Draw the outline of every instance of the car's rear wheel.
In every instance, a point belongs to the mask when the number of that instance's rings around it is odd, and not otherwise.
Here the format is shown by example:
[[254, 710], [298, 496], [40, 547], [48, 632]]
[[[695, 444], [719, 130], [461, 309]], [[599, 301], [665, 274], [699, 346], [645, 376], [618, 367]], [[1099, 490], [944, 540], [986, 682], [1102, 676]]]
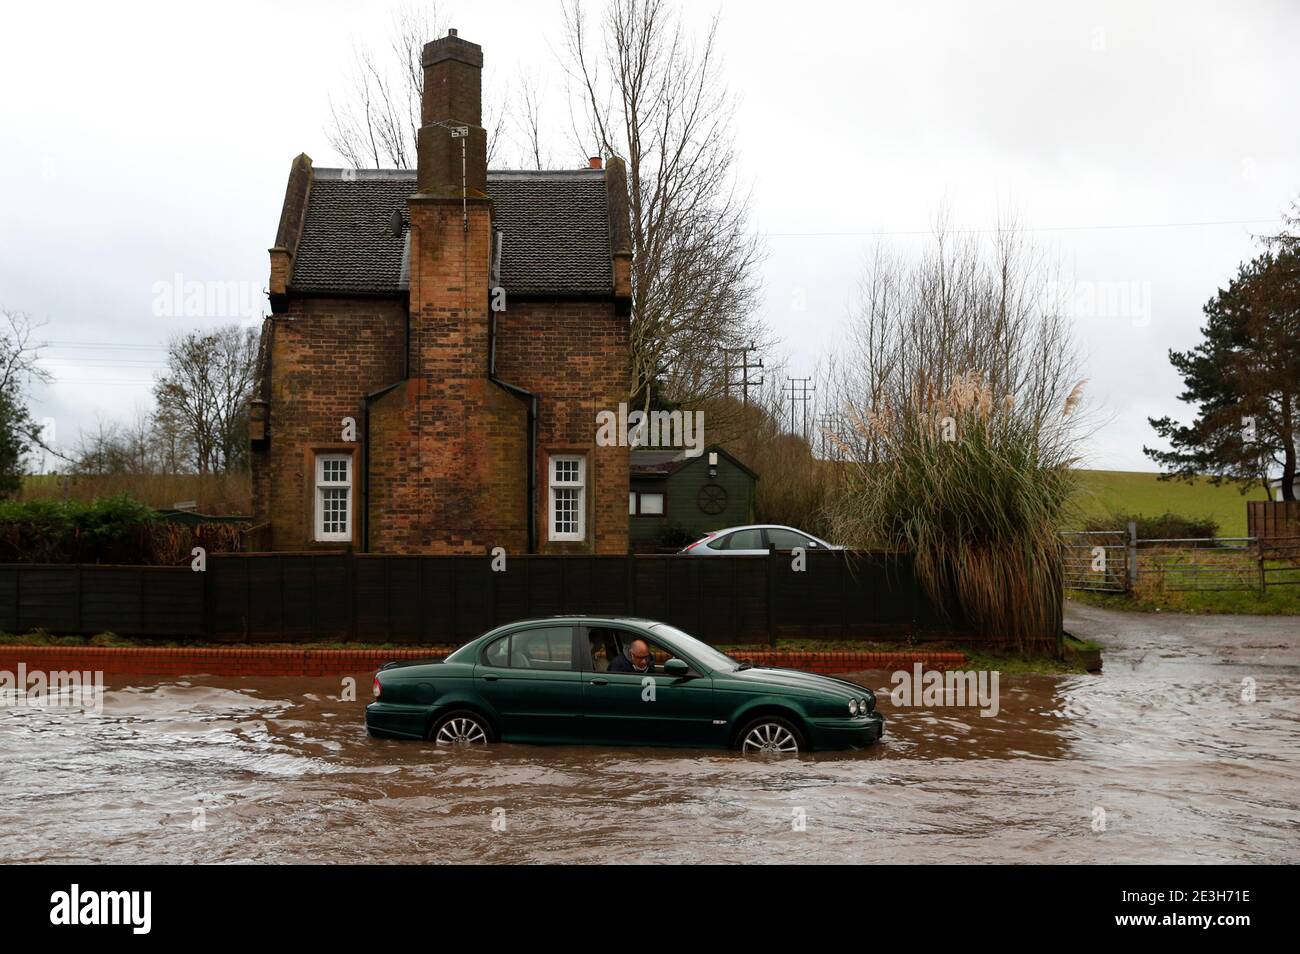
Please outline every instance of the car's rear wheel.
[[468, 746], [485, 745], [495, 740], [492, 727], [484, 717], [475, 712], [467, 710], [458, 710], [446, 714], [437, 720], [431, 729], [429, 737], [439, 745], [456, 746]]
[[801, 730], [792, 722], [779, 716], [761, 716], [746, 724], [737, 736], [737, 746], [744, 754], [761, 755], [796, 755], [808, 749]]

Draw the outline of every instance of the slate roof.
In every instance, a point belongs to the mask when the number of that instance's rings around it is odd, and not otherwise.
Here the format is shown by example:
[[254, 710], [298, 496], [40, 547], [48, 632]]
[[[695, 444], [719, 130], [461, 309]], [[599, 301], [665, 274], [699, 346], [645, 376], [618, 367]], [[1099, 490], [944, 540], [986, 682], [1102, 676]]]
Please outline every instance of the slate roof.
[[[494, 201], [495, 226], [504, 233], [501, 248], [501, 282], [509, 294], [613, 294], [606, 187], [602, 170], [582, 170], [547, 172], [488, 172], [487, 191]], [[390, 294], [406, 288], [409, 220], [407, 202], [416, 187], [414, 170], [363, 170], [315, 169], [290, 284], [293, 292], [348, 294]], [[390, 225], [394, 210], [402, 217], [401, 237], [394, 235]]]
[[633, 449], [629, 455], [631, 476], [648, 478], [667, 477], [690, 461], [685, 456], [684, 451], [671, 449], [667, 450]]
[[666, 478], [694, 461], [715, 452], [725, 457], [743, 471], [756, 480], [759, 476], [741, 461], [719, 444], [712, 444], [705, 448], [698, 457], [688, 457], [685, 449], [666, 449], [634, 448], [629, 453], [630, 475], [635, 478], [648, 479]]

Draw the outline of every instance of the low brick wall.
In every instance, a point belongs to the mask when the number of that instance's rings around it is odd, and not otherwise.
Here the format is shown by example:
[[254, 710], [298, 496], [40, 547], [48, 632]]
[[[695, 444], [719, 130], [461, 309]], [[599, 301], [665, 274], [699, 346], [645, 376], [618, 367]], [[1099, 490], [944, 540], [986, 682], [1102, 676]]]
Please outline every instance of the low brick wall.
[[832, 674], [870, 670], [888, 670], [911, 669], [918, 661], [926, 669], [945, 670], [965, 666], [966, 654], [959, 652], [882, 652], [848, 651], [805, 652], [771, 651], [767, 652], [737, 653], [738, 657], [750, 660], [756, 665], [795, 669], [822, 674]]
[[[79, 670], [101, 671], [107, 674], [145, 675], [292, 676], [304, 677], [349, 674], [372, 671], [390, 660], [442, 658], [449, 651], [384, 649], [200, 648], [0, 646], [0, 669], [14, 671], [21, 662], [30, 670], [58, 671]], [[740, 654], [758, 666], [773, 666], [826, 674], [876, 669], [892, 670], [909, 669], [918, 661], [927, 669], [946, 669], [964, 666], [966, 658], [961, 652], [793, 652], [763, 651]]]

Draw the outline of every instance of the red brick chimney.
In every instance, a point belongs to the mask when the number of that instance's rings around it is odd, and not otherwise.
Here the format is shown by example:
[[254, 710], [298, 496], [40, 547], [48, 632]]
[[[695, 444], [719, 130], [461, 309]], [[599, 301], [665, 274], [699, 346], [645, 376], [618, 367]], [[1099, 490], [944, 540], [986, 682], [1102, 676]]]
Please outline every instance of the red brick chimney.
[[[470, 196], [486, 193], [486, 132], [482, 126], [481, 77], [483, 62], [482, 48], [477, 44], [461, 39], [454, 28], [444, 37], [425, 44], [422, 55], [424, 78], [421, 116], [422, 126], [418, 131], [417, 152], [417, 188], [419, 192], [448, 197], [459, 197], [462, 193], [462, 143], [464, 148], [464, 186]], [[462, 129], [468, 130], [465, 138], [458, 135]]]

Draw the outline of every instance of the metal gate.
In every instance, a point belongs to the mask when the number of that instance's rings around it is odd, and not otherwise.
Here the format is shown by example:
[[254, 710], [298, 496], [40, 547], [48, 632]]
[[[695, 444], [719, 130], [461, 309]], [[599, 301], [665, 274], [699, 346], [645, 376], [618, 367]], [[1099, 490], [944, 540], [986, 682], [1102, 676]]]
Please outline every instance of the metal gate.
[[1062, 532], [1061, 538], [1064, 584], [1066, 588], [1106, 592], [1127, 592], [1129, 588], [1129, 534], [1122, 530], [1108, 531]]

